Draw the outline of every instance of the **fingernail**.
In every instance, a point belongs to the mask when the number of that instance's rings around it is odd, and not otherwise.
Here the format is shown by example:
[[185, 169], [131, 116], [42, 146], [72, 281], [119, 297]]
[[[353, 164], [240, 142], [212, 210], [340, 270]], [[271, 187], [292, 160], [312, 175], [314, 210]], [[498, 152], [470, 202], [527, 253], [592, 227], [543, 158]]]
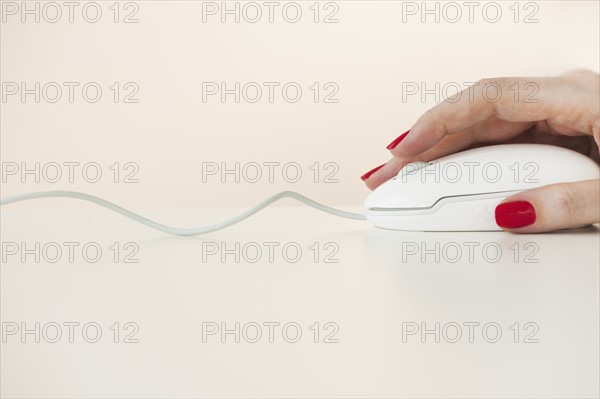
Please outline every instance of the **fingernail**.
[[361, 176], [361, 179], [364, 181], [370, 177], [373, 174], [384, 166], [386, 164], [381, 164], [383, 165], [377, 166], [377, 167], [373, 169]]
[[535, 210], [532, 204], [526, 201], [515, 201], [499, 204], [495, 210], [495, 218], [497, 225], [503, 228], [518, 228], [527, 226], [533, 224], [536, 219], [536, 215]]
[[394, 148], [407, 136], [410, 131], [411, 130], [409, 130], [404, 133], [391, 142], [386, 148], [389, 150], [393, 149]]

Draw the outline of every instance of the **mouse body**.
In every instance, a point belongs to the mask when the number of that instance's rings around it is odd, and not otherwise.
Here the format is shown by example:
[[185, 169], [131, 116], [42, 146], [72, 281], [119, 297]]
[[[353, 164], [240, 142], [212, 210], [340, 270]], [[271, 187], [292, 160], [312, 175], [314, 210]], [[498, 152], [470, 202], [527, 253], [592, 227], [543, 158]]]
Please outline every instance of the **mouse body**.
[[411, 231], [496, 231], [503, 230], [495, 223], [494, 208], [504, 199], [519, 192], [551, 184], [596, 179], [600, 176], [599, 166], [590, 158], [577, 152], [557, 146], [541, 144], [504, 144], [476, 148], [446, 156], [430, 162], [414, 162], [403, 167], [397, 175], [374, 190], [365, 201], [365, 215], [370, 222], [380, 228]]

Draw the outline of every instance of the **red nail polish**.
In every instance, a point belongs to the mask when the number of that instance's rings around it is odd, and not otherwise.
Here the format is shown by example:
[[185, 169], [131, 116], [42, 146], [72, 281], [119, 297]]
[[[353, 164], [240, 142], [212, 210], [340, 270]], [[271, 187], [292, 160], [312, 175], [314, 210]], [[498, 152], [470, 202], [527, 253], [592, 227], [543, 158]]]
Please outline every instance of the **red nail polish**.
[[497, 225], [503, 228], [518, 228], [527, 226], [533, 224], [536, 219], [536, 215], [535, 210], [532, 204], [526, 201], [516, 201], [514, 202], [509, 202], [498, 205], [495, 210], [495, 218]]
[[361, 176], [361, 179], [364, 181], [370, 177], [373, 174], [384, 166], [386, 164], [381, 164], [383, 165], [377, 166], [377, 167], [373, 169]]
[[394, 148], [407, 136], [410, 131], [411, 130], [409, 130], [404, 133], [391, 142], [386, 148], [389, 150], [393, 149]]

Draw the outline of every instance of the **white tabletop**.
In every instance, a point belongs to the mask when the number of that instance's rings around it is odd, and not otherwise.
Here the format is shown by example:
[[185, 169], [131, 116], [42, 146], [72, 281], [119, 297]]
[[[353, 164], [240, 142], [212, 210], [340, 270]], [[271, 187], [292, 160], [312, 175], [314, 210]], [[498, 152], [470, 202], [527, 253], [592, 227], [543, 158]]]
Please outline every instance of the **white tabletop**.
[[[234, 227], [202, 237], [173, 237], [157, 232], [109, 212], [91, 207], [73, 211], [26, 211], [18, 206], [2, 208], [1, 312], [3, 332], [1, 373], [2, 397], [326, 397], [598, 397], [599, 235], [597, 227], [540, 235], [516, 235], [505, 233], [422, 233], [379, 230], [366, 222], [342, 219], [302, 207], [273, 207]], [[189, 227], [215, 222], [235, 213], [235, 209], [184, 209], [140, 212], [163, 223]], [[97, 247], [103, 251], [97, 262], [92, 263]], [[54, 264], [58, 247], [64, 252]], [[230, 251], [221, 259], [221, 246]], [[32, 250], [22, 261], [23, 250]], [[223, 327], [233, 332], [221, 335]], [[71, 262], [68, 247], [74, 248]], [[34, 331], [23, 335], [23, 328]]]

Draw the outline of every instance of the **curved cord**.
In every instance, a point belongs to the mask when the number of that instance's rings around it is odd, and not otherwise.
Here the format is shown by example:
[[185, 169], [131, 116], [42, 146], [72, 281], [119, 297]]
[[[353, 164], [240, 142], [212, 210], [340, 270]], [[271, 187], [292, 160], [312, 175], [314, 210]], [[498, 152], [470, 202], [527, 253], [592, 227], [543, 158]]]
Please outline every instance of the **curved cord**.
[[251, 216], [273, 203], [283, 198], [291, 198], [301, 202], [317, 210], [337, 216], [351, 219], [362, 220], [366, 219], [363, 214], [348, 212], [325, 206], [302, 195], [291, 191], [285, 191], [277, 194], [270, 197], [248, 210], [223, 222], [207, 226], [195, 228], [178, 228], [164, 225], [141, 216], [115, 204], [98, 197], [82, 193], [70, 191], [44, 191], [23, 194], [5, 198], [0, 200], [0, 206], [22, 201], [39, 198], [59, 197], [64, 198], [73, 198], [90, 202], [111, 210], [144, 225], [169, 234], [185, 236], [190, 236], [204, 234], [217, 231], [238, 223]]

